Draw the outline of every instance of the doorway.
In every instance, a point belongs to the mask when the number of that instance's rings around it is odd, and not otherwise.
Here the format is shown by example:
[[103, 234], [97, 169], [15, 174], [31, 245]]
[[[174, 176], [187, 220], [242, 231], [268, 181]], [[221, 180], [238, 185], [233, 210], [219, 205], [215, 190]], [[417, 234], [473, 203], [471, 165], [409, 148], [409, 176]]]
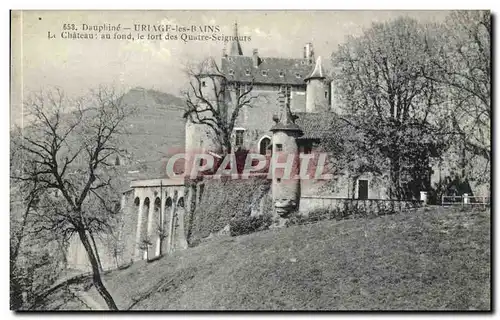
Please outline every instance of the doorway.
[[358, 199], [364, 200], [368, 199], [368, 180], [358, 180]]

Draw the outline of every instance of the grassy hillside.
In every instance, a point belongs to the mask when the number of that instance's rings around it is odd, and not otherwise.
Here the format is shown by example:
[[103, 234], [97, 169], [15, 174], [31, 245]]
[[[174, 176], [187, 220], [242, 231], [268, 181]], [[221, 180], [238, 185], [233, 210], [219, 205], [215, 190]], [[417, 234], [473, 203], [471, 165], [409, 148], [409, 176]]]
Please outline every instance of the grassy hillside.
[[[155, 310], [161, 309], [260, 310], [289, 309], [313, 310], [489, 310], [490, 303], [490, 211], [463, 212], [459, 209], [431, 208], [409, 213], [364, 220], [331, 221], [267, 231], [233, 238], [222, 238], [174, 254], [151, 263], [139, 262], [124, 270], [111, 272], [104, 278], [120, 309]], [[64, 309], [87, 308], [82, 301], [90, 300], [94, 304], [104, 305], [93, 288], [78, 300], [59, 289], [48, 296], [44, 309]]]

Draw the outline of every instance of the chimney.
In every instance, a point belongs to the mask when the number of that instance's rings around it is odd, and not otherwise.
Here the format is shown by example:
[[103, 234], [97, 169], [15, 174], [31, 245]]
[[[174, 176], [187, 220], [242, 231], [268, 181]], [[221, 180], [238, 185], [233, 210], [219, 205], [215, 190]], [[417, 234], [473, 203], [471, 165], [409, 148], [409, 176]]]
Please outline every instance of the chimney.
[[314, 55], [312, 43], [306, 43], [306, 44], [304, 47], [304, 59], [306, 59], [310, 62], [308, 63], [312, 63], [313, 60], [314, 62]]
[[259, 64], [260, 60], [258, 54], [258, 49], [253, 49], [253, 57], [252, 55], [253, 67], [256, 68], [260, 65]]

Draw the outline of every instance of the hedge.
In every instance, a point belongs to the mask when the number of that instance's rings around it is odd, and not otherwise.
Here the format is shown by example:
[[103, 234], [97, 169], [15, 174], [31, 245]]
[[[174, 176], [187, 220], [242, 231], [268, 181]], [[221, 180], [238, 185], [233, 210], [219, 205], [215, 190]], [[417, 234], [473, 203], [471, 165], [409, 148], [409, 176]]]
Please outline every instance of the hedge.
[[191, 232], [188, 242], [195, 243], [200, 239], [207, 237], [212, 233], [216, 233], [222, 229], [234, 219], [249, 217], [253, 207], [258, 208], [260, 201], [263, 197], [267, 197], [270, 192], [270, 183], [272, 182], [264, 177], [255, 177], [251, 179], [239, 180], [224, 179], [222, 180], [212, 179], [203, 181], [204, 185], [204, 190], [200, 201], [194, 212], [192, 219]]

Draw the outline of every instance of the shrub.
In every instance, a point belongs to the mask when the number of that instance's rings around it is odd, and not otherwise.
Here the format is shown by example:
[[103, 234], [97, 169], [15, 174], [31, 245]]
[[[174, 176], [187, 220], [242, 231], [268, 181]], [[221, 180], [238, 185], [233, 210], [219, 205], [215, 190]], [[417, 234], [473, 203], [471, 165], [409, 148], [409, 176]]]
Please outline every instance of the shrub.
[[264, 178], [257, 178], [241, 180], [233, 180], [217, 179], [211, 180], [207, 178], [204, 182], [205, 187], [200, 201], [195, 210], [190, 227], [191, 233], [188, 241], [191, 242], [208, 237], [211, 233], [216, 234], [234, 219], [251, 216], [252, 206], [269, 193], [270, 181]]
[[269, 215], [262, 215], [260, 216], [255, 216], [243, 217], [235, 218], [230, 221], [230, 232], [231, 236], [235, 236], [247, 234], [268, 229], [272, 222], [272, 217]]

